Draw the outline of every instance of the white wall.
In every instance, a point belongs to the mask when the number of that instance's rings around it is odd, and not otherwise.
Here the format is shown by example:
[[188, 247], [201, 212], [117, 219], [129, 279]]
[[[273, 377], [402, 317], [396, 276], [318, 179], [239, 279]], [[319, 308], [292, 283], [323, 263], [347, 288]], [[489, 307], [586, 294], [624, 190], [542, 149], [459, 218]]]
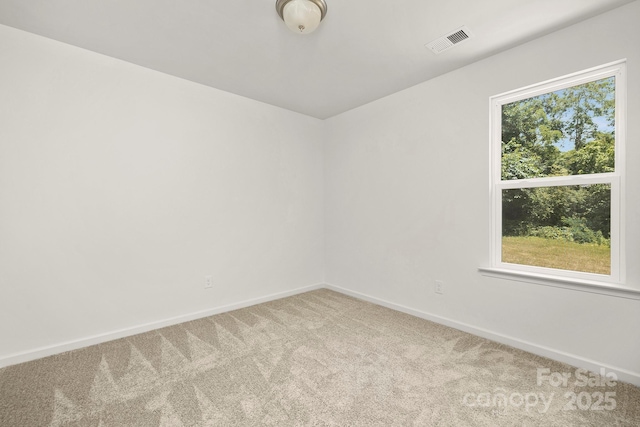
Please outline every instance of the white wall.
[[[21, 361], [14, 355], [192, 313], [323, 283], [322, 121], [300, 115], [0, 25], [0, 363]], [[214, 290], [203, 290], [204, 275], [213, 275]]]
[[[618, 369], [628, 381], [640, 381], [640, 301], [480, 276], [476, 268], [489, 265], [489, 96], [620, 59], [628, 58], [627, 235], [627, 284], [640, 289], [640, 133], [640, 27], [640, 1], [621, 8], [343, 114], [328, 120], [325, 169], [326, 282], [332, 285], [459, 326], [543, 354], [593, 367], [598, 364]], [[445, 295], [437, 295], [432, 291], [435, 278], [445, 281]]]

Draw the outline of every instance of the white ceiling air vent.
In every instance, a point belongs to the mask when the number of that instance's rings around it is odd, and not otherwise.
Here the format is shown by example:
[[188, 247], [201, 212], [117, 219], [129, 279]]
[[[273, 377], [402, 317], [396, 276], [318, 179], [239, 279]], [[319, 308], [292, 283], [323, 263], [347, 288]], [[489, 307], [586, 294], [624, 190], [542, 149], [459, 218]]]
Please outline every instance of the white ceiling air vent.
[[428, 48], [437, 54], [449, 49], [455, 45], [459, 44], [469, 39], [473, 36], [471, 32], [468, 27], [463, 26], [425, 45]]

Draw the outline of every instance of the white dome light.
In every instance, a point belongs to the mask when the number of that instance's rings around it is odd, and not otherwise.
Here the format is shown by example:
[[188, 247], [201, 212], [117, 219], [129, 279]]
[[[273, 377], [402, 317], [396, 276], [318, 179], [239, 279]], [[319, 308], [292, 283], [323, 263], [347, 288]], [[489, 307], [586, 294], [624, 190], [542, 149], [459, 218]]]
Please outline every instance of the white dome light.
[[307, 34], [313, 32], [319, 25], [326, 14], [327, 8], [326, 4], [324, 0], [278, 0], [276, 3], [276, 8], [279, 14], [286, 24], [288, 28], [297, 33]]

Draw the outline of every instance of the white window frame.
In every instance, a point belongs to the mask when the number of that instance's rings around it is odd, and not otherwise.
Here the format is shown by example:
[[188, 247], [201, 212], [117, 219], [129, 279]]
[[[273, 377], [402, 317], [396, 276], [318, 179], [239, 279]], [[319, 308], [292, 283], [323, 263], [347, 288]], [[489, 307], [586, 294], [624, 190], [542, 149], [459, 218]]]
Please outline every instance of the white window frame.
[[[625, 158], [624, 154], [626, 131], [626, 61], [619, 61], [494, 96], [490, 98], [491, 110], [491, 243], [490, 251], [491, 269], [482, 269], [486, 272], [531, 279], [525, 281], [534, 281], [538, 279], [572, 285], [602, 286], [629, 289], [625, 287], [625, 231], [624, 210], [625, 198]], [[502, 106], [517, 101], [602, 79], [615, 76], [615, 171], [610, 173], [577, 175], [510, 180], [501, 180], [502, 128]], [[609, 275], [573, 271], [502, 262], [502, 191], [507, 189], [528, 188], [567, 185], [586, 185], [589, 184], [611, 184], [611, 271]]]

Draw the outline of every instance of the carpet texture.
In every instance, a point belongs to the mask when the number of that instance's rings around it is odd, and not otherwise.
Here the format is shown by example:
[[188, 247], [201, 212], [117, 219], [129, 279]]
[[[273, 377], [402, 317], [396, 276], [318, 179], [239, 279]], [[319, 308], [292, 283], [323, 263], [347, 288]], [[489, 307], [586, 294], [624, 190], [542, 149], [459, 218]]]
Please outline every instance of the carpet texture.
[[82, 426], [86, 427], [137, 426], [458, 426], [640, 426], [640, 388], [602, 377], [437, 324], [362, 301], [323, 289], [9, 367], [0, 370], [0, 427]]

